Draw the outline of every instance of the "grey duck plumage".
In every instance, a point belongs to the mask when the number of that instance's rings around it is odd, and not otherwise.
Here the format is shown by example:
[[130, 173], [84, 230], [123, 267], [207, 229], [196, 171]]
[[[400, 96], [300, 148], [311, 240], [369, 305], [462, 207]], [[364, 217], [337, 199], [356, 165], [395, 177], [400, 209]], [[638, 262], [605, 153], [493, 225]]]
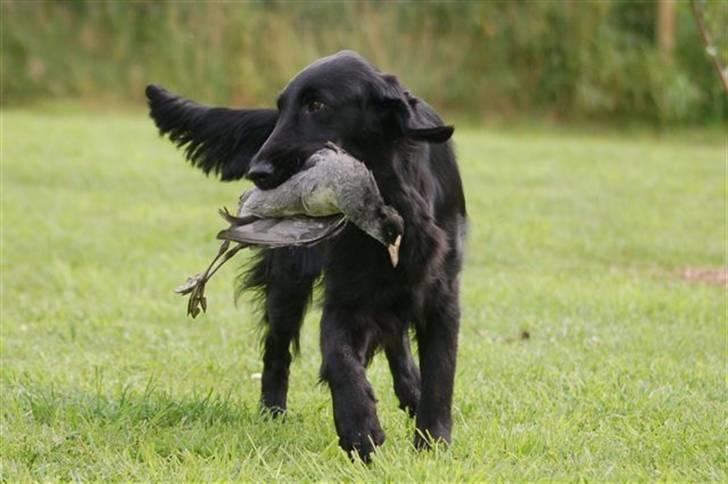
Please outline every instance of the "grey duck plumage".
[[[308, 158], [301, 170], [279, 186], [269, 190], [251, 189], [242, 194], [236, 216], [224, 209], [219, 212], [231, 226], [217, 234], [217, 238], [223, 241], [217, 255], [205, 271], [189, 278], [176, 292], [190, 295], [187, 312], [193, 317], [206, 309], [205, 284], [222, 265], [241, 249], [248, 246], [280, 247], [287, 246], [311, 246], [338, 234], [349, 221], [387, 247], [392, 265], [397, 267], [400, 242], [404, 228], [402, 219], [395, 209], [385, 204], [372, 173], [360, 162], [331, 142]], [[237, 242], [237, 246], [230, 250], [230, 242]]]

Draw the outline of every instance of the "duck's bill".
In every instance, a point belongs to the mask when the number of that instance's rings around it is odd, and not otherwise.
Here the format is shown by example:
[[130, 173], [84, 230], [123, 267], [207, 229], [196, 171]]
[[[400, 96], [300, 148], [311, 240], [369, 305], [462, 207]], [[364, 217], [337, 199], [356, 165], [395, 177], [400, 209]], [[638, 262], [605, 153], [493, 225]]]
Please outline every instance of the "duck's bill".
[[399, 235], [393, 244], [388, 245], [387, 249], [389, 253], [390, 259], [392, 266], [396, 268], [398, 264], [399, 260], [399, 252], [401, 241], [401, 235]]

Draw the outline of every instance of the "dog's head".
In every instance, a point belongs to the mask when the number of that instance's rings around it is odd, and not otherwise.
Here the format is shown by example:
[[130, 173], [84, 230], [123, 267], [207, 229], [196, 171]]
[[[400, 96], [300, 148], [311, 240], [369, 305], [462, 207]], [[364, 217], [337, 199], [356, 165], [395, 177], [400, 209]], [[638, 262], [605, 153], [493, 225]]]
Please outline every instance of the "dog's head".
[[382, 74], [361, 56], [351, 51], [343, 51], [318, 60], [297, 74], [282, 91], [277, 100], [278, 117], [273, 131], [252, 160], [247, 175], [260, 188], [270, 188], [276, 186], [300, 169], [305, 159], [331, 141], [342, 147], [356, 157], [368, 162], [369, 157], [379, 155], [377, 147], [386, 146], [399, 137], [428, 142], [445, 142], [453, 133], [453, 127], [444, 126], [437, 120], [424, 118], [417, 110], [418, 99], [402, 88], [395, 77]]
[[207, 173], [217, 173], [224, 180], [236, 180], [246, 175], [258, 186], [265, 189], [277, 186], [301, 168], [303, 161], [329, 141], [333, 141], [356, 157], [370, 164], [382, 162], [397, 141], [407, 140], [440, 143], [448, 140], [454, 129], [442, 123], [431, 110], [420, 109], [420, 101], [401, 86], [395, 77], [382, 73], [354, 51], [343, 51], [316, 61], [297, 74], [282, 91], [277, 100], [277, 109], [244, 109], [210, 108], [172, 94], [158, 86], [148, 86], [147, 91], [151, 115], [161, 132], [186, 151], [187, 159]]

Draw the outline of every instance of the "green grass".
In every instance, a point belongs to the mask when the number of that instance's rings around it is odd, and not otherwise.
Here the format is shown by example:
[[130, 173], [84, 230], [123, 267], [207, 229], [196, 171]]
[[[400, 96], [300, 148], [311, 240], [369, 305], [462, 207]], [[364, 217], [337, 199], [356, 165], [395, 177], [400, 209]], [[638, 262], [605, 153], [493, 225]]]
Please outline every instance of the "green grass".
[[[221, 184], [189, 168], [169, 143], [158, 139], [150, 121], [139, 115], [76, 114], [65, 116], [6, 110], [2, 130], [2, 265], [1, 480], [98, 480], [401, 481], [562, 480], [726, 480], [727, 413], [726, 398], [726, 291], [720, 286], [681, 280], [679, 267], [726, 265], [726, 148], [724, 141], [677, 137], [560, 134], [556, 131], [463, 131], [456, 135], [471, 217], [467, 259], [462, 284], [462, 331], [455, 397], [453, 446], [426, 454], [410, 447], [413, 425], [397, 407], [384, 359], [379, 356], [368, 373], [379, 399], [379, 413], [388, 438], [370, 467], [351, 463], [337, 447], [328, 391], [318, 384], [318, 309], [309, 314], [302, 336], [302, 356], [293, 362], [288, 418], [273, 422], [257, 416], [260, 362], [256, 318], [249, 300], [233, 306], [233, 264], [208, 284], [209, 314], [194, 320], [185, 317], [185, 301], [171, 289], [205, 265], [216, 249], [217, 207], [234, 205], [241, 184]], [[522, 329], [531, 332], [528, 341], [515, 338]]]

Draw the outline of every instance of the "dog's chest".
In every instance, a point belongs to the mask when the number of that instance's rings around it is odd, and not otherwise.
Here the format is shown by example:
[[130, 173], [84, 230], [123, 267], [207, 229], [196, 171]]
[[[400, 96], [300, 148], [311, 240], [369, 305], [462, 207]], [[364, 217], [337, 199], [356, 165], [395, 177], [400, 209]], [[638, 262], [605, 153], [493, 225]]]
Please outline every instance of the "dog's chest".
[[324, 277], [326, 292], [326, 297], [338, 304], [366, 309], [373, 312], [382, 311], [391, 311], [393, 307], [406, 306], [411, 299], [408, 286], [404, 281], [403, 268], [393, 269], [385, 247], [355, 227], [349, 226], [329, 247], [324, 268]]

